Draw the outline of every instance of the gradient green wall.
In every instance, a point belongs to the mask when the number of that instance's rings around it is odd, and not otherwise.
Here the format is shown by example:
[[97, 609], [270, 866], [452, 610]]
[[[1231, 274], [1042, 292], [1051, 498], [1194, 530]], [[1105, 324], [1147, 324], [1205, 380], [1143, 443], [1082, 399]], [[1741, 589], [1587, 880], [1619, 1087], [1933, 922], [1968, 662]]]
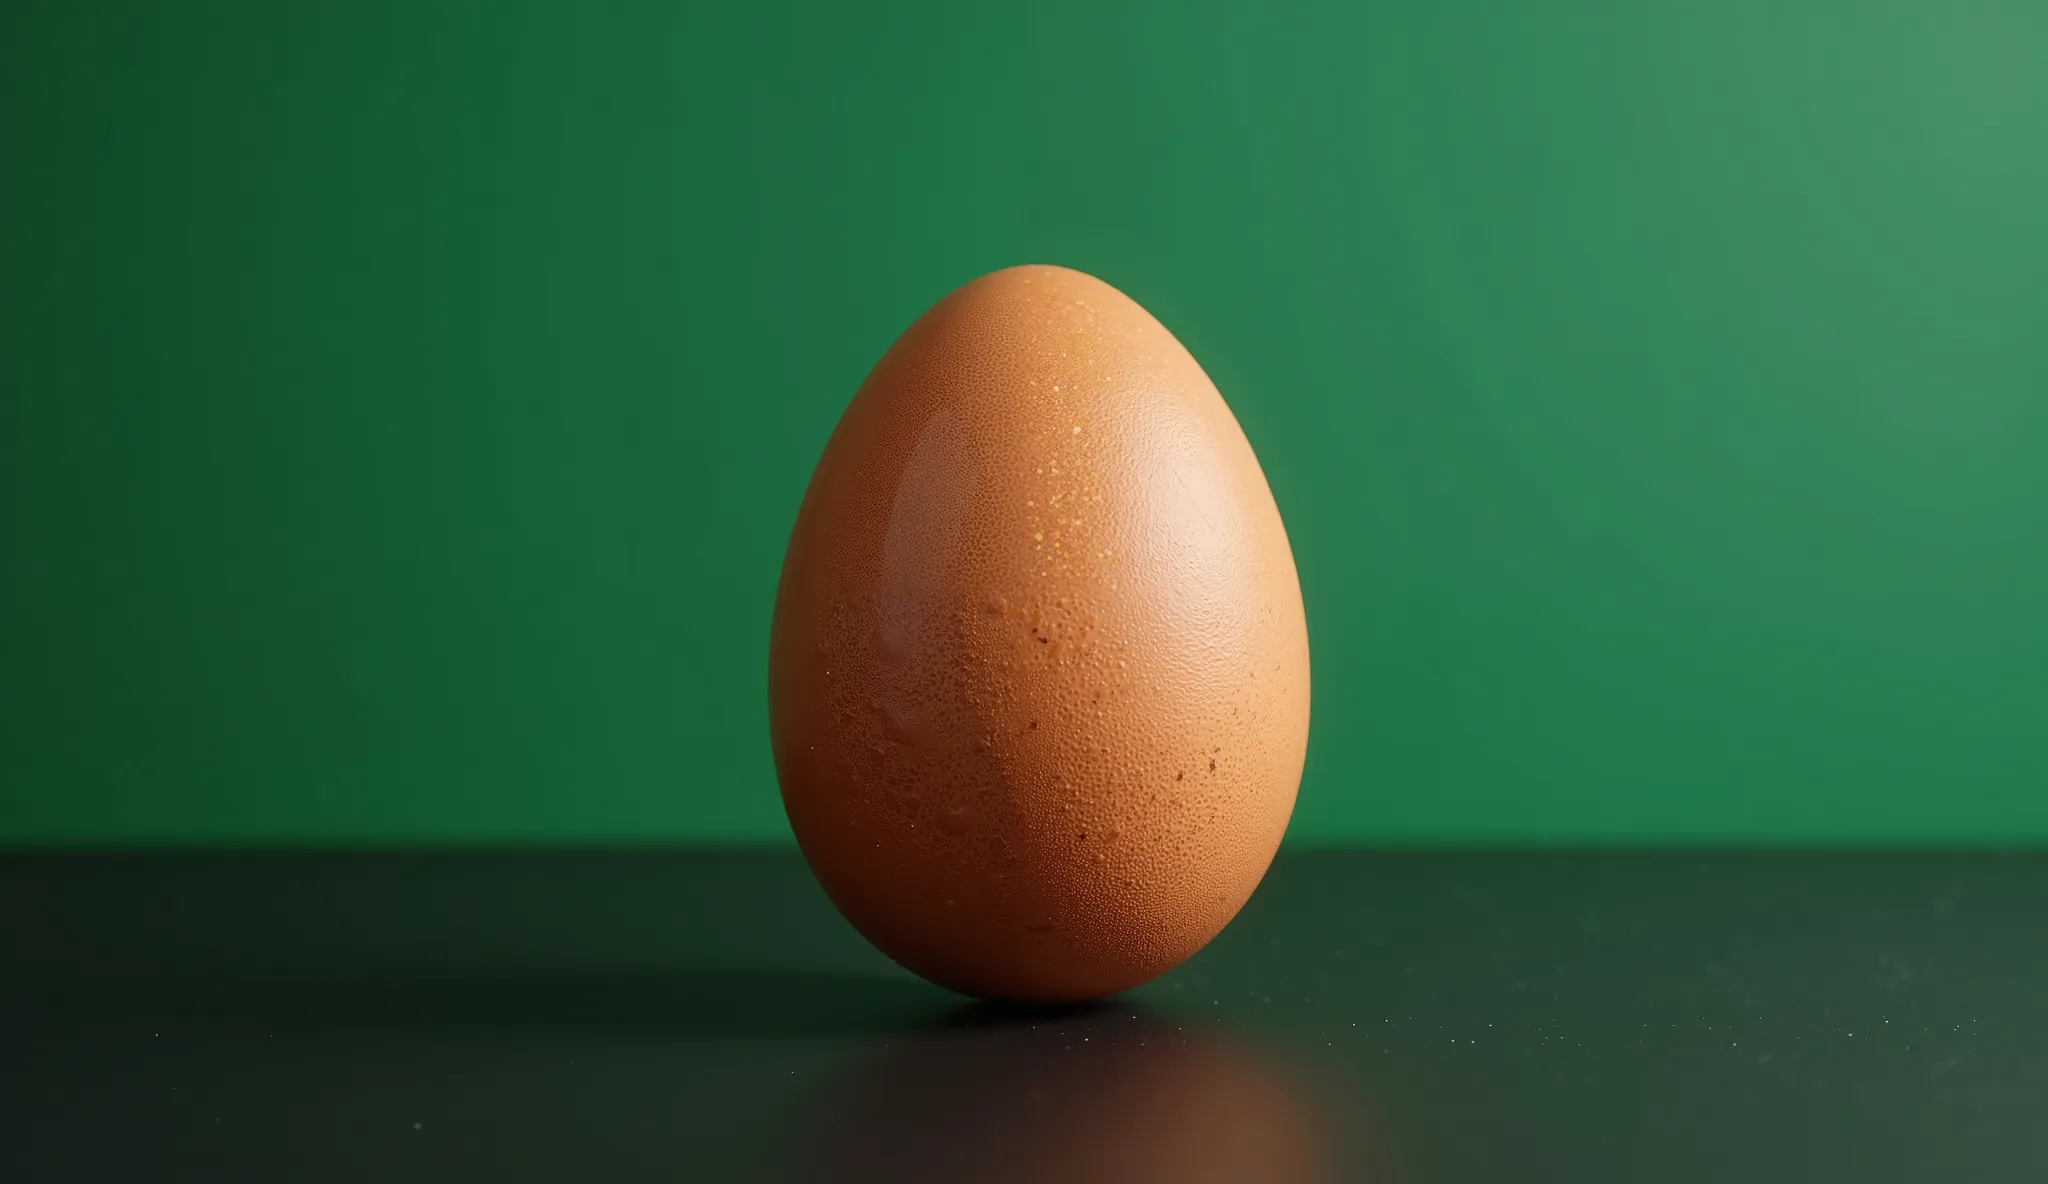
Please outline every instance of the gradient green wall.
[[0, 842], [779, 840], [786, 835], [765, 739], [764, 640], [781, 550], [809, 470], [846, 399], [896, 332], [950, 287], [996, 266], [1050, 260], [1099, 273], [1157, 313], [1210, 369], [1261, 455], [1296, 545], [1314, 640], [1316, 715], [1296, 841], [2044, 839], [2048, 824], [2048, 6], [1928, 0], [1596, 0], [1336, 3], [949, 3], [11, 3], [0, 14]]

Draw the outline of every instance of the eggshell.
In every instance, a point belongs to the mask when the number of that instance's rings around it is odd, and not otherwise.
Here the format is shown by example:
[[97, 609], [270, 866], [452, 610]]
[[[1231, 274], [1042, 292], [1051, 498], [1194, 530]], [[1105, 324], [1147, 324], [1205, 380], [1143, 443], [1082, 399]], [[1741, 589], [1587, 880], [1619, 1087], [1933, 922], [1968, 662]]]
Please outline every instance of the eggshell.
[[798, 843], [828, 895], [861, 933], [897, 962], [934, 982], [977, 997], [1072, 1002], [1142, 984], [1197, 952], [1239, 912], [1271, 862], [1292, 811], [1307, 743], [1310, 686], [1307, 634], [1294, 562], [1275, 502], [1247, 439], [1211, 381], [1182, 345], [1138, 304], [1100, 280], [1062, 267], [1026, 266], [991, 273], [956, 290], [918, 319], [882, 357], [843, 415], [806, 490], [784, 562], [770, 641], [771, 734], [785, 805]]

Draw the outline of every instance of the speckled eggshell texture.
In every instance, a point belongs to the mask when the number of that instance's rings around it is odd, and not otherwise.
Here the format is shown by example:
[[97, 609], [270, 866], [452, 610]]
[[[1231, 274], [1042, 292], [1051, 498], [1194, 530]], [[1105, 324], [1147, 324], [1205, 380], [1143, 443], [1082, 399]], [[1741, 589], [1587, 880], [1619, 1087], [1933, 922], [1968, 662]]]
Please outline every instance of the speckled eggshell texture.
[[1111, 285], [1070, 269], [1030, 265], [991, 273], [954, 291], [914, 323], [878, 363], [838, 423], [804, 497], [781, 574], [770, 646], [771, 732], [784, 801], [798, 843], [829, 896], [858, 930], [898, 963], [937, 983], [978, 997], [1047, 1002], [1095, 998], [1143, 983], [1197, 952], [1240, 910], [1270, 864], [1294, 806], [1309, 723], [1309, 651], [1298, 579], [1278, 510], [1246, 436], [1202, 368], [1160, 323]]

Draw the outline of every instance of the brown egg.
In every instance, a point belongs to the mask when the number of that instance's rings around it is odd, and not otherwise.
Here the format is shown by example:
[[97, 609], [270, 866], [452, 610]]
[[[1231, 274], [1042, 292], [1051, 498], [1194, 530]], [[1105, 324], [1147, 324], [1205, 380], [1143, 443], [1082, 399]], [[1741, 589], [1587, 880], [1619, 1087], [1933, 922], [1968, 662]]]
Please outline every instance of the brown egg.
[[934, 982], [975, 996], [1036, 1002], [1090, 999], [1141, 984], [1196, 953], [1239, 911], [1268, 868], [1293, 809], [1310, 718], [1308, 643], [1297, 576], [1278, 510], [1246, 437], [1202, 368], [1163, 326], [1116, 288], [1070, 269], [1029, 265], [989, 274], [954, 291], [915, 322], [880, 360], [843, 415], [808, 486], [787, 551], [774, 613], [770, 660], [771, 734], [784, 801], [797, 841], [828, 895], [861, 933], [897, 962]]

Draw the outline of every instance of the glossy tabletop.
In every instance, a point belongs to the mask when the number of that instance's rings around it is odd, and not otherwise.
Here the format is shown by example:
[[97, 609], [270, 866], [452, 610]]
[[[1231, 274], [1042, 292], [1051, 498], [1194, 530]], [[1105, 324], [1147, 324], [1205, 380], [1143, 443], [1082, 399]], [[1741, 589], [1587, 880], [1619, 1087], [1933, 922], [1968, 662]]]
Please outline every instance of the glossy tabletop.
[[644, 1179], [696, 1180], [2037, 1181], [2048, 1175], [2048, 856], [2025, 853], [1409, 853], [1286, 851], [1240, 918], [1207, 951], [1152, 985], [1094, 1007], [1033, 1012], [971, 1004], [896, 971], [841, 921], [790, 852], [14, 854], [0, 862], [0, 1178], [253, 1180]]

